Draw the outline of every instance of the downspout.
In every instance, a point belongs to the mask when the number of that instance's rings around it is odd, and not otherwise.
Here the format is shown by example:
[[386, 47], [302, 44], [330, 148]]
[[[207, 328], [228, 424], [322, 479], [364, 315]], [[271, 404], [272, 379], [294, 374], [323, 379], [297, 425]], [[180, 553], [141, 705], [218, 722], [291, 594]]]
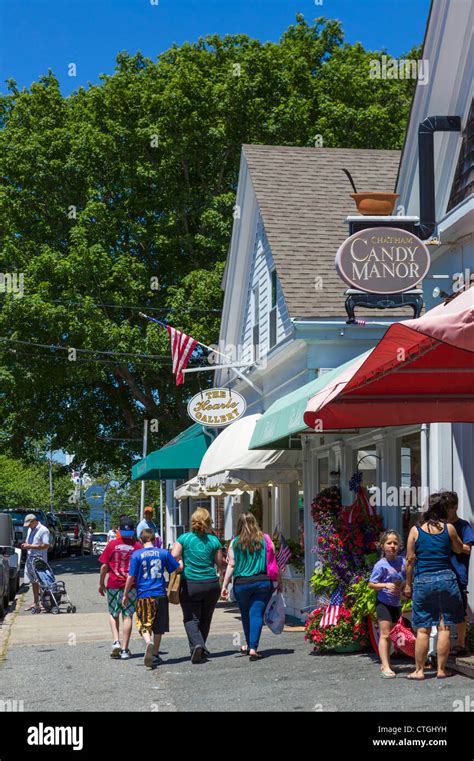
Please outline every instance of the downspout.
[[418, 130], [419, 172], [420, 234], [420, 239], [425, 240], [431, 237], [436, 230], [435, 188], [434, 157], [434, 132], [461, 132], [461, 118], [457, 116], [429, 116], [420, 123]]
[[429, 471], [429, 433], [430, 429], [428, 424], [421, 424], [421, 431], [420, 453], [421, 463], [421, 504], [418, 505], [419, 508], [426, 503], [429, 493], [430, 482]]
[[304, 489], [304, 545], [305, 567], [305, 574], [303, 594], [303, 602], [304, 606], [302, 612], [309, 612], [312, 608], [311, 602], [312, 598], [310, 580], [314, 572], [316, 556], [310, 551], [313, 549], [313, 522], [311, 512], [313, 481], [312, 483], [311, 455], [309, 447], [308, 436], [302, 436], [302, 454]]

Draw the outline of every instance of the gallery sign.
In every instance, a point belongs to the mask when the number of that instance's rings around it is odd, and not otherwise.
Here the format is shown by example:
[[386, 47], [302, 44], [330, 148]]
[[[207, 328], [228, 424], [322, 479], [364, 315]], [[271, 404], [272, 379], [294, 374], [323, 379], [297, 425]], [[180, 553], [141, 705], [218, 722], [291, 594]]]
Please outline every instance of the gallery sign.
[[357, 232], [345, 240], [338, 250], [335, 263], [338, 274], [352, 288], [370, 293], [381, 294], [399, 293], [416, 287], [428, 272], [430, 265], [430, 254], [425, 244], [415, 235], [405, 230], [393, 227], [373, 227]]
[[198, 393], [188, 402], [188, 414], [195, 422], [206, 426], [215, 427], [223, 427], [228, 425], [244, 415], [246, 408], [246, 402], [243, 396], [238, 392], [224, 388], [212, 388]]

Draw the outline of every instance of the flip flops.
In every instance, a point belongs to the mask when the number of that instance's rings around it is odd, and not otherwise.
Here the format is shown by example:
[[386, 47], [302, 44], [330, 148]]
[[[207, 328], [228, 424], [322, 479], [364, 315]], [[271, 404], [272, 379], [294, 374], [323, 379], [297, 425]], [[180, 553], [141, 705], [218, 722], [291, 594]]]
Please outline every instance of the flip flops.
[[392, 671], [382, 671], [381, 669], [380, 674], [381, 678], [389, 679], [396, 678], [396, 673]]

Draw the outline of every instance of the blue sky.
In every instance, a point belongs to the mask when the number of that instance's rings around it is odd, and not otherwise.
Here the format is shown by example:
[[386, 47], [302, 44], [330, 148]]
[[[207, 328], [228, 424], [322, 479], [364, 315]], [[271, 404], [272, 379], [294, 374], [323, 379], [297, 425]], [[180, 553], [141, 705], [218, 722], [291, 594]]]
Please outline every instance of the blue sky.
[[[4, 79], [13, 77], [20, 87], [28, 86], [50, 67], [59, 79], [63, 94], [68, 94], [81, 85], [98, 81], [99, 73], [113, 73], [116, 53], [123, 49], [134, 54], [138, 49], [153, 59], [174, 42], [192, 41], [208, 33], [244, 33], [261, 40], [277, 40], [300, 11], [309, 22], [319, 16], [341, 19], [348, 42], [360, 41], [367, 49], [378, 50], [385, 47], [395, 58], [422, 42], [431, 0], [321, 0], [289, 0], [157, 0], [138, 0], [0, 0], [0, 27], [3, 31], [0, 47], [0, 90], [5, 91]], [[69, 63], [76, 63], [77, 77], [68, 76]]]

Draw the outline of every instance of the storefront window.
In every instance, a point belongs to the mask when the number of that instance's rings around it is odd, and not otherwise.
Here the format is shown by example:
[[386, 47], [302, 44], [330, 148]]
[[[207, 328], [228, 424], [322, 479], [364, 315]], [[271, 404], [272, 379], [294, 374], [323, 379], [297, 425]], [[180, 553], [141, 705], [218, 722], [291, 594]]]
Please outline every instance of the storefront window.
[[401, 506], [420, 507], [422, 502], [421, 497], [419, 493], [421, 485], [421, 438], [419, 433], [409, 435], [399, 438], [400, 447], [399, 452], [400, 484]]
[[376, 447], [368, 445], [362, 449], [355, 450], [353, 455], [354, 457], [353, 466], [354, 472], [361, 472], [363, 476], [362, 484], [370, 490], [376, 486], [377, 476], [377, 456]]
[[404, 540], [406, 540], [411, 527], [417, 522], [419, 511], [423, 503], [423, 497], [421, 493], [421, 437], [419, 432], [398, 438], [399, 450], [400, 495], [399, 502], [403, 515], [403, 528]]
[[318, 486], [320, 491], [329, 487], [329, 460], [328, 456], [324, 457], [318, 458]]

